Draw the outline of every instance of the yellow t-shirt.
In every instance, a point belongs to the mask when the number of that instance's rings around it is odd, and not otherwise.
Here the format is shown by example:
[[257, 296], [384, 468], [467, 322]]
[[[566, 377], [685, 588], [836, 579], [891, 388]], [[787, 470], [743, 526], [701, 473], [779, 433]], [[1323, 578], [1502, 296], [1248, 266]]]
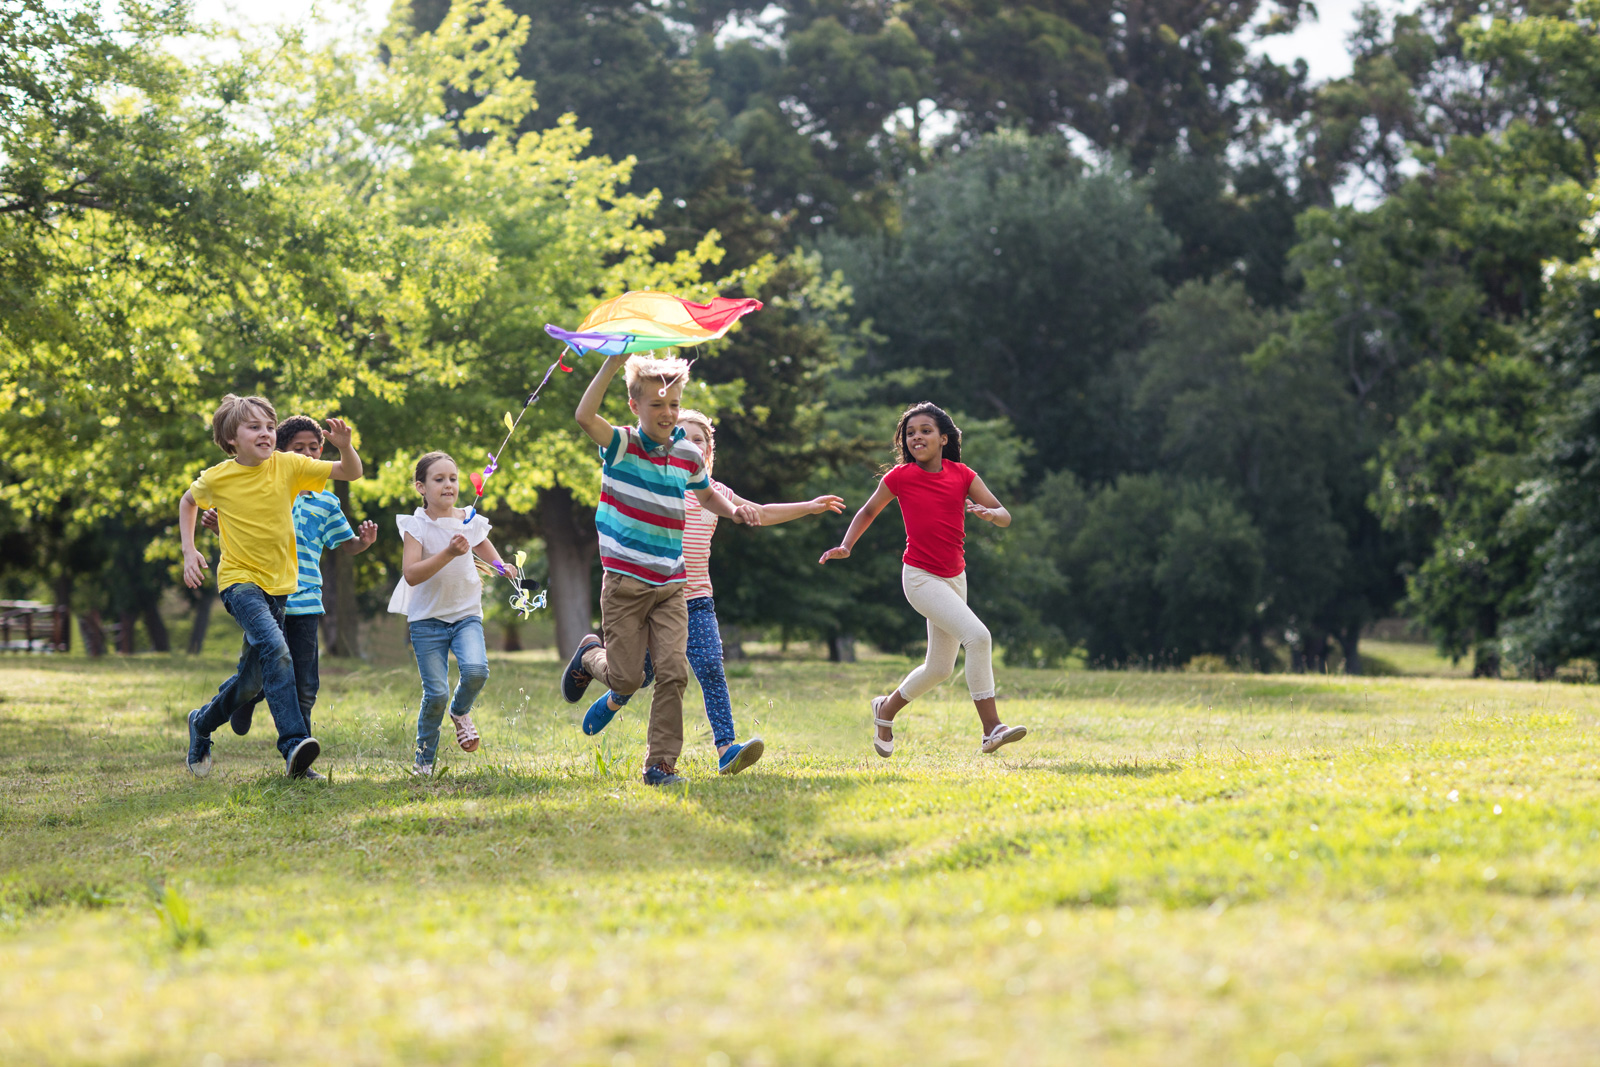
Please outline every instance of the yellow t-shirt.
[[289, 595], [297, 589], [298, 570], [292, 508], [298, 492], [323, 490], [334, 463], [289, 452], [276, 452], [256, 467], [244, 466], [232, 458], [203, 471], [190, 487], [191, 496], [201, 508], [216, 508], [222, 551], [217, 579], [219, 592], [241, 582], [254, 583], [269, 595]]

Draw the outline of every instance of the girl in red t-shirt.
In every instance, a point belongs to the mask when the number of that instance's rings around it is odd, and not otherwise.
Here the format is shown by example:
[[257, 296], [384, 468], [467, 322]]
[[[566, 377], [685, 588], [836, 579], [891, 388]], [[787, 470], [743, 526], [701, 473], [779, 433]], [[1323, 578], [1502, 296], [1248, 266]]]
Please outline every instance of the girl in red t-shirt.
[[983, 728], [982, 752], [991, 752], [1026, 735], [1026, 727], [1002, 725], [997, 715], [990, 631], [968, 606], [964, 554], [964, 515], [971, 514], [1005, 528], [1012, 518], [973, 470], [961, 463], [961, 433], [946, 412], [930, 402], [910, 406], [899, 420], [895, 440], [897, 462], [853, 519], [840, 546], [827, 550], [818, 562], [850, 557], [853, 546], [892, 498], [898, 498], [907, 533], [901, 584], [909, 603], [929, 621], [926, 661], [912, 671], [892, 694], [872, 700], [875, 751], [886, 759], [893, 751], [892, 723], [897, 711], [947, 679], [953, 673], [958, 649], [966, 648], [966, 679]]

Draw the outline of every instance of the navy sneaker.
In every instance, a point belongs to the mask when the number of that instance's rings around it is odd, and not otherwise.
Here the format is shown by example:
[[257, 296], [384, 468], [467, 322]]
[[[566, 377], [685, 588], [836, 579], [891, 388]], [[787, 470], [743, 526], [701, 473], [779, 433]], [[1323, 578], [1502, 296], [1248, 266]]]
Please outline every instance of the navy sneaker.
[[230, 717], [230, 727], [236, 735], [243, 736], [248, 734], [252, 725], [253, 715], [256, 706], [255, 701], [234, 711]]
[[564, 698], [569, 704], [579, 702], [593, 677], [583, 666], [583, 657], [590, 648], [602, 647], [602, 643], [591, 633], [583, 640], [569, 662], [561, 681], [561, 691]]
[[299, 742], [286, 757], [286, 775], [292, 778], [304, 778], [311, 765], [320, 754], [320, 744], [316, 739], [308, 737]]
[[642, 779], [645, 784], [653, 786], [665, 786], [683, 784], [686, 780], [676, 774], [674, 769], [670, 764], [661, 763], [646, 769], [643, 773]]
[[641, 688], [651, 685], [655, 675], [652, 656], [649, 650], [647, 650], [644, 665], [644, 674]]
[[589, 707], [583, 719], [582, 728], [584, 734], [592, 736], [604, 730], [616, 713], [616, 709], [611, 708], [609, 703], [613, 698], [618, 705], [626, 705], [631, 696], [615, 696], [608, 690]]
[[202, 709], [193, 709], [188, 716], [189, 745], [186, 761], [188, 771], [196, 777], [206, 777], [212, 769], [211, 747], [212, 743], [210, 737], [199, 732], [197, 721]]
[[746, 742], [730, 744], [719, 757], [719, 774], [726, 775], [736, 774], [757, 762], [764, 752], [764, 743], [760, 737], [753, 737]]

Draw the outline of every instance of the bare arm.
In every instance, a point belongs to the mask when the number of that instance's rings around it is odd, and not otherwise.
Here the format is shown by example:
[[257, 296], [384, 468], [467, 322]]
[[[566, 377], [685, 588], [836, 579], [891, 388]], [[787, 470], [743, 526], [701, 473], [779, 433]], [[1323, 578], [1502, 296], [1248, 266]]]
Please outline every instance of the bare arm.
[[332, 479], [350, 481], [362, 479], [364, 471], [362, 462], [353, 445], [353, 430], [343, 419], [329, 417], [326, 421], [327, 427], [325, 434], [327, 440], [340, 450], [340, 459], [333, 466], [329, 474]]
[[598, 411], [610, 381], [624, 361], [623, 356], [612, 356], [607, 359], [586, 389], [575, 412], [576, 421], [599, 447], [608, 448], [616, 430]]
[[195, 547], [195, 523], [200, 510], [190, 491], [186, 490], [180, 501], [179, 512], [179, 530], [184, 563], [183, 574], [185, 584], [190, 588], [199, 588], [204, 580], [203, 571], [210, 567], [205, 558]]
[[355, 555], [364, 551], [374, 543], [377, 535], [377, 524], [369, 520], [362, 523], [356, 531], [356, 537], [341, 543], [335, 550], [348, 555]]
[[464, 534], [456, 534], [445, 548], [430, 556], [424, 557], [421, 543], [406, 533], [403, 544], [402, 574], [408, 585], [417, 586], [434, 576], [451, 559], [465, 554], [471, 549]]
[[824, 564], [831, 559], [843, 559], [849, 557], [855, 544], [879, 514], [895, 495], [881, 482], [869, 499], [855, 515], [840, 545], [825, 552], [818, 562]]
[[1011, 524], [1012, 518], [1009, 513], [982, 481], [981, 477], [975, 475], [969, 486], [967, 512], [1004, 529]]
[[486, 538], [473, 547], [473, 554], [489, 563], [499, 562], [503, 564], [504, 562], [490, 541]]
[[762, 517], [762, 525], [776, 525], [806, 516], [823, 514], [825, 512], [842, 513], [844, 509], [844, 502], [842, 498], [834, 495], [823, 495], [808, 501], [759, 505]]
[[720, 517], [753, 526], [761, 525], [761, 513], [760, 506], [746, 502], [736, 505], [708, 487], [693, 490], [697, 499], [702, 507]]

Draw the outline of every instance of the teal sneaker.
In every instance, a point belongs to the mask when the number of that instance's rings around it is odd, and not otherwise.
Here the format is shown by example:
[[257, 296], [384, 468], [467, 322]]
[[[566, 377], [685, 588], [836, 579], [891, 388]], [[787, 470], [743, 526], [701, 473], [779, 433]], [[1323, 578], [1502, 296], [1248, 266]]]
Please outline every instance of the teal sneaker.
[[753, 737], [746, 742], [730, 744], [719, 757], [719, 775], [734, 775], [756, 763], [764, 752], [764, 743], [760, 737]]

